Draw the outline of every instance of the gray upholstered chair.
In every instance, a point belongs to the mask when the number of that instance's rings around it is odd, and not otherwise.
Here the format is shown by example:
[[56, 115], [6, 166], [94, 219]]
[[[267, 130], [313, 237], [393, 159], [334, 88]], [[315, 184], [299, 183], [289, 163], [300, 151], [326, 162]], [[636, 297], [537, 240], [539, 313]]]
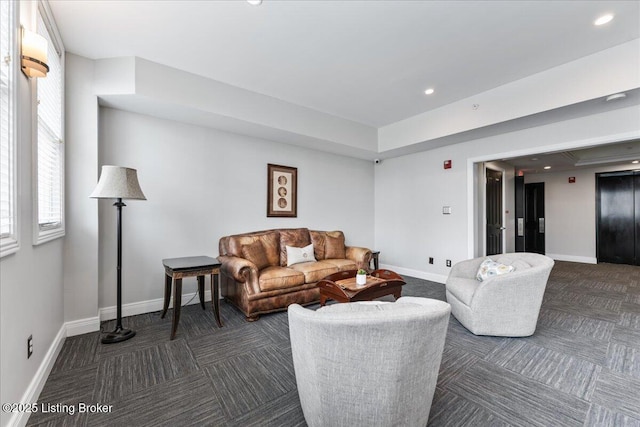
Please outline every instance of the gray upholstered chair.
[[[554, 263], [551, 258], [533, 253], [510, 253], [488, 257], [483, 257], [459, 262], [453, 266], [446, 283], [446, 297], [452, 308], [452, 315], [473, 334], [482, 335], [517, 337], [531, 336], [535, 331], [539, 313], [548, 278]], [[513, 266], [515, 270], [509, 273], [491, 277], [480, 282], [476, 278], [481, 263], [488, 258], [505, 265]]]
[[335, 304], [313, 311], [296, 304], [290, 305], [288, 311], [292, 353], [299, 396], [305, 418], [309, 426], [426, 426], [436, 385], [451, 308], [446, 302], [426, 298], [402, 297], [394, 302], [370, 302]]

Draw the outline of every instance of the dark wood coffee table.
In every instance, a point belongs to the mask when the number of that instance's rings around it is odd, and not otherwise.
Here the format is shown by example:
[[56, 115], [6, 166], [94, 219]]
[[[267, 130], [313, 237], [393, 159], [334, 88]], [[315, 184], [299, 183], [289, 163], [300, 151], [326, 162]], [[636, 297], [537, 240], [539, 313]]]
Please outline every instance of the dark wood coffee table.
[[396, 273], [392, 271], [384, 269], [375, 270], [368, 275], [366, 284], [357, 286], [355, 277], [358, 270], [350, 270], [338, 272], [330, 275], [321, 280], [317, 283], [320, 293], [320, 301], [321, 307], [325, 305], [328, 298], [340, 302], [370, 301], [377, 298], [388, 295], [393, 295], [397, 300], [401, 295], [402, 286], [406, 283], [402, 277]]

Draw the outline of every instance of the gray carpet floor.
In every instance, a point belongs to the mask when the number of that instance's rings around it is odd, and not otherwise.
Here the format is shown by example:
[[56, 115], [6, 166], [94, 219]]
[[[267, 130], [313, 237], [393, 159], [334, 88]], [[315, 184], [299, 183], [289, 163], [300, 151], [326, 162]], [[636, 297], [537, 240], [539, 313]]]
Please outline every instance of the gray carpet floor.
[[[535, 335], [525, 338], [475, 337], [451, 316], [437, 387], [430, 414], [429, 426], [640, 426], [640, 267], [607, 264], [591, 265], [557, 262], [549, 280]], [[257, 322], [247, 323], [242, 314], [226, 303], [220, 302], [224, 327], [217, 328], [209, 304], [205, 312], [197, 305], [183, 307], [177, 338], [170, 342], [171, 313], [164, 319], [153, 313], [126, 318], [124, 324], [138, 331], [133, 339], [119, 344], [101, 345], [99, 332], [67, 338], [40, 397], [40, 402], [64, 410], [63, 404], [78, 408], [79, 403], [112, 405], [110, 413], [88, 413], [40, 412], [31, 416], [29, 426], [306, 426], [299, 402], [291, 357], [286, 313], [264, 315]], [[402, 294], [445, 300], [444, 285], [408, 277]], [[110, 331], [114, 322], [107, 322], [102, 328]]]

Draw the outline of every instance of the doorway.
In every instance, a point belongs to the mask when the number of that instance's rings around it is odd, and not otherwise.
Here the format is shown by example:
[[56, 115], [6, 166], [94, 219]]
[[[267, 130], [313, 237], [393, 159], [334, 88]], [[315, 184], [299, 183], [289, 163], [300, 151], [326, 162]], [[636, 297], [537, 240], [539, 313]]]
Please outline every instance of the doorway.
[[636, 171], [617, 172], [596, 174], [596, 201], [597, 205], [596, 232], [597, 261], [620, 264], [640, 265], [640, 172]]
[[515, 181], [515, 214], [516, 222], [515, 245], [515, 252], [525, 252], [525, 246], [524, 220], [525, 214], [525, 188], [524, 175], [515, 176], [514, 183]]
[[486, 198], [486, 255], [503, 254], [503, 232], [505, 228], [503, 224], [503, 175], [502, 171], [498, 171], [486, 168], [486, 188], [485, 192]]
[[545, 254], [545, 231], [546, 226], [545, 222], [544, 189], [544, 182], [540, 183], [533, 183], [525, 184], [525, 215], [524, 219], [525, 225], [524, 230], [525, 234], [524, 239], [525, 251], [534, 253]]

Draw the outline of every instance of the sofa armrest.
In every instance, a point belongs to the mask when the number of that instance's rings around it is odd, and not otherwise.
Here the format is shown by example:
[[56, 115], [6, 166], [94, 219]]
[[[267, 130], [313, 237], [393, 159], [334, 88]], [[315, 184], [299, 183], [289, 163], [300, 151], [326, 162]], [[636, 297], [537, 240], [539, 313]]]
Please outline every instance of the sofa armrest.
[[475, 279], [477, 275], [478, 270], [482, 262], [488, 258], [487, 256], [478, 258], [461, 261], [455, 264], [452, 268], [450, 272], [449, 276], [454, 277], [458, 277], [470, 279], [471, 278]]
[[233, 278], [237, 282], [246, 284], [255, 294], [260, 292], [258, 283], [259, 271], [254, 263], [246, 259], [233, 256], [218, 256], [218, 260], [221, 264], [221, 270], [225, 275]]
[[372, 256], [371, 250], [367, 248], [359, 247], [345, 246], [346, 258], [351, 260], [356, 263], [358, 269], [364, 269], [369, 270], [370, 261]]

